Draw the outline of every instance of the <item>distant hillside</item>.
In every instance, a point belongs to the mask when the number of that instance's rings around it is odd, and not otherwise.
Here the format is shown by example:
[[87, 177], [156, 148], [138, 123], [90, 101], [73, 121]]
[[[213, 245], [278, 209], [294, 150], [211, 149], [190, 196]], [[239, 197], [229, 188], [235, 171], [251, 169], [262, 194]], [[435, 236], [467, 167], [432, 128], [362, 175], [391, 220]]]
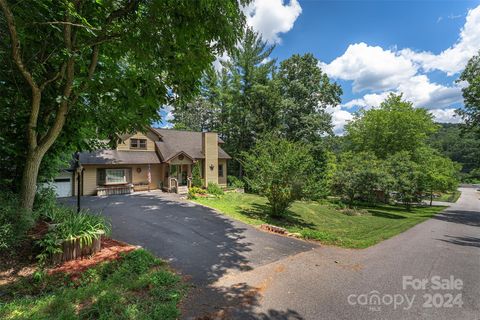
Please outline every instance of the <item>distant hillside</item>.
[[462, 173], [465, 174], [465, 178], [475, 178], [480, 179], [480, 141], [472, 132], [464, 131], [463, 132], [461, 124], [438, 124], [442, 127], [438, 131], [430, 137], [429, 142], [431, 146], [439, 150], [441, 153], [462, 165]]

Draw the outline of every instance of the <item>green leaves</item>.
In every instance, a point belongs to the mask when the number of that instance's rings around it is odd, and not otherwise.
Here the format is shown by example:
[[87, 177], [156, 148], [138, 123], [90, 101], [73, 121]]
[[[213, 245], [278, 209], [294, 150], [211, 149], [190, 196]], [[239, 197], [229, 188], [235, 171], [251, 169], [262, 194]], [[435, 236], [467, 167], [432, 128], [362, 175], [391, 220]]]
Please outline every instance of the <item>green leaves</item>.
[[373, 152], [378, 157], [384, 159], [389, 155], [397, 152], [406, 151], [410, 153], [414, 152], [418, 148], [424, 146], [429, 135], [433, 133], [437, 130], [437, 126], [433, 122], [432, 117], [427, 110], [420, 108], [414, 108], [412, 103], [402, 100], [402, 95], [398, 95], [390, 94], [378, 109], [362, 110], [356, 115], [355, 119], [346, 126], [346, 138], [348, 150]]
[[457, 110], [457, 111], [465, 121], [468, 126], [480, 136], [480, 50], [478, 54], [470, 59], [465, 69], [460, 76], [459, 81], [463, 81], [468, 84], [462, 90], [465, 108]]
[[342, 91], [341, 87], [335, 83], [331, 83], [327, 75], [322, 72], [318, 65], [318, 60], [311, 54], [300, 55], [296, 54], [281, 62], [278, 77], [280, 89], [280, 93], [283, 99], [283, 106], [281, 112], [281, 117], [282, 129], [288, 139], [295, 141], [303, 141], [314, 142], [319, 140], [326, 133], [332, 133], [331, 116], [324, 110], [328, 106], [335, 106], [339, 104]]
[[412, 203], [419, 202], [426, 193], [432, 193], [436, 191], [445, 191], [457, 188], [459, 167], [450, 160], [440, 155], [427, 145], [429, 136], [438, 129], [427, 110], [413, 107], [412, 103], [402, 100], [402, 96], [390, 94], [378, 109], [361, 110], [346, 128], [346, 149], [350, 151], [342, 155], [336, 178], [337, 192], [348, 198], [351, 204], [355, 199], [373, 202], [382, 199], [375, 199], [376, 195], [381, 191], [383, 200], [387, 200], [390, 196], [410, 208]]
[[244, 152], [242, 155], [242, 161], [246, 174], [245, 180], [250, 188], [267, 198], [271, 209], [271, 216], [280, 216], [286, 214], [286, 210], [294, 201], [303, 197], [306, 193], [307, 186], [309, 182], [308, 176], [313, 166], [313, 159], [310, 154], [310, 150], [304, 145], [300, 143], [291, 142], [287, 140], [272, 136], [267, 136], [257, 142], [250, 152]]
[[[25, 66], [32, 74], [39, 87], [43, 84], [38, 120], [31, 127], [35, 127], [35, 137], [39, 142], [52, 128], [61, 103], [66, 101], [68, 105], [66, 120], [55, 143], [46, 156], [48, 160], [61, 158], [61, 154], [71, 154], [72, 150], [83, 150], [95, 147], [95, 140], [111, 139], [115, 134], [140, 130], [160, 120], [159, 112], [162, 105], [168, 105], [176, 95], [186, 99], [196, 93], [203, 71], [209, 67], [217, 54], [232, 50], [241, 36], [244, 28], [245, 18], [237, 0], [217, 1], [213, 0], [197, 1], [182, 0], [176, 1], [124, 1], [108, 0], [83, 2], [46, 0], [42, 1], [22, 1], [11, 5], [21, 46], [21, 55]], [[31, 107], [31, 90], [12, 61], [10, 40], [7, 35], [0, 39], [0, 62], [4, 67], [0, 73], [0, 105], [5, 116], [0, 119], [1, 136], [15, 141], [16, 148], [12, 145], [0, 146], [0, 172], [3, 180], [13, 189], [20, 179], [27, 148], [26, 135]], [[50, 165], [51, 161], [44, 161], [42, 171], [54, 172], [59, 167]], [[12, 162], [16, 167], [12, 171]]]

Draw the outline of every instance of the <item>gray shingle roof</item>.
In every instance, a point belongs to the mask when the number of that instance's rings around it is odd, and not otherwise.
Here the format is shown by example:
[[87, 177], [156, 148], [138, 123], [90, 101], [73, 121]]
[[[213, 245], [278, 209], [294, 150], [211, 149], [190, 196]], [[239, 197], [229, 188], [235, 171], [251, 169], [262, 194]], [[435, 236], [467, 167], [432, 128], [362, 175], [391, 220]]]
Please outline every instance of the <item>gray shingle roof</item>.
[[[162, 137], [160, 141], [155, 142], [161, 157], [154, 151], [129, 151], [107, 150], [100, 150], [93, 152], [86, 152], [80, 153], [80, 163], [87, 165], [120, 164], [156, 164], [169, 159], [182, 152], [193, 159], [203, 159], [204, 155], [202, 149], [202, 132], [171, 130], [173, 129], [160, 129], [152, 128]], [[231, 157], [219, 146], [218, 153], [219, 159], [231, 159]], [[224, 142], [219, 137], [219, 144]]]
[[[153, 128], [162, 137], [161, 140], [156, 142], [157, 147], [162, 156], [162, 160], [168, 160], [177, 154], [182, 151], [194, 159], [201, 159], [205, 157], [202, 151], [202, 132], [184, 131], [169, 129], [163, 129]], [[232, 159], [220, 146], [218, 149], [218, 157], [221, 159]], [[219, 137], [219, 143], [223, 143], [223, 142]]]
[[161, 162], [156, 152], [152, 151], [128, 151], [106, 150], [101, 150], [94, 152], [86, 152], [80, 153], [80, 163], [83, 164], [157, 164]]

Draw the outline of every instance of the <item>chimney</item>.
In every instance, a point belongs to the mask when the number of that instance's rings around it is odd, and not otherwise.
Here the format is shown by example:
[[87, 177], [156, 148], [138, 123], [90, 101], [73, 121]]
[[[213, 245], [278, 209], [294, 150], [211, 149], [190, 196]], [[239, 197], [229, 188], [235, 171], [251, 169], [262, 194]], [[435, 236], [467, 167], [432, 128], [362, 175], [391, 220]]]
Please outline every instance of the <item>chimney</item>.
[[208, 186], [208, 183], [214, 183], [218, 184], [218, 136], [216, 132], [202, 132], [202, 150], [205, 157], [204, 162], [204, 176], [205, 186]]

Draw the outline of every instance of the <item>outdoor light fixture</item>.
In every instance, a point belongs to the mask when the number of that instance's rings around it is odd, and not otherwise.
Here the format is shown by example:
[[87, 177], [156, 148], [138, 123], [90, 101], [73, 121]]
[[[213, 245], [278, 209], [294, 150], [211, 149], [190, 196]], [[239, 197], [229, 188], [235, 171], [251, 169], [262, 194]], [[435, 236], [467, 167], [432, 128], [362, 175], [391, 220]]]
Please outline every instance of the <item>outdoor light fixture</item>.
[[209, 166], [212, 171], [213, 171], [214, 167], [213, 163], [212, 165], [211, 163], [210, 166]]
[[77, 180], [77, 213], [79, 213], [81, 208], [80, 204], [81, 194], [80, 196], [81, 182], [81, 177], [83, 169], [80, 162], [80, 154], [77, 150], [74, 155], [74, 169], [76, 174]]

